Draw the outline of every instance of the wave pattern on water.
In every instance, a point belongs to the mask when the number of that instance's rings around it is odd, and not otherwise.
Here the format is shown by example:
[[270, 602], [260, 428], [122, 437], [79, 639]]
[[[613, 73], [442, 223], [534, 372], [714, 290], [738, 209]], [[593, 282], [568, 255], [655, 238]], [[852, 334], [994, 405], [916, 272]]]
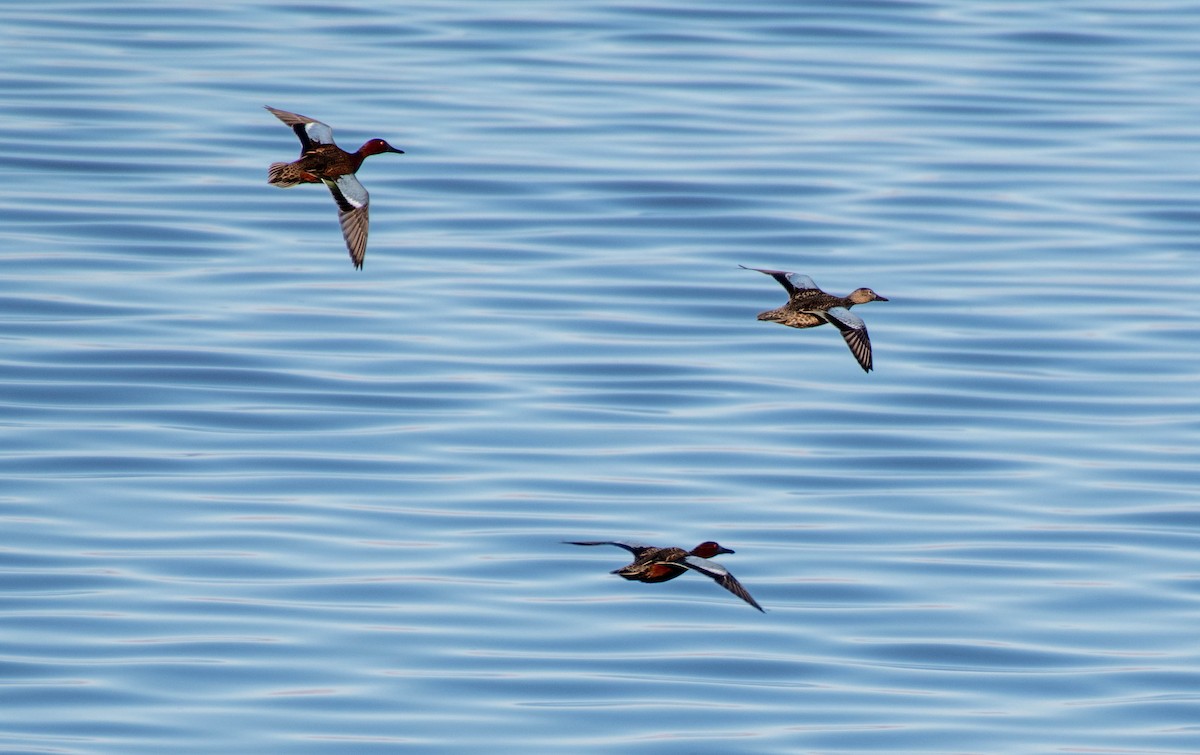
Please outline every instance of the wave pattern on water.
[[[216, 7], [54, 2], [0, 11], [4, 260], [0, 522], [3, 624], [0, 751], [69, 753], [437, 751], [840, 752], [1196, 751], [1200, 401], [1196, 397], [1197, 194], [1196, 9], [1184, 3], [740, 3], [408, 3], [401, 8], [264, 1]], [[374, 201], [365, 271], [350, 268], [327, 192], [313, 185], [282, 192], [265, 184], [267, 164], [296, 155], [296, 141], [261, 105], [268, 104], [329, 121], [344, 147], [381, 135], [407, 154], [361, 172]], [[839, 294], [867, 284], [891, 300], [865, 308], [877, 371], [863, 374], [832, 327], [797, 331], [754, 319], [784, 301], [781, 287], [736, 265], [799, 270]], [[762, 616], [703, 578], [643, 586], [609, 575], [626, 554], [572, 549], [561, 540], [613, 538], [689, 546], [714, 537], [738, 552], [719, 558], [768, 610]]]

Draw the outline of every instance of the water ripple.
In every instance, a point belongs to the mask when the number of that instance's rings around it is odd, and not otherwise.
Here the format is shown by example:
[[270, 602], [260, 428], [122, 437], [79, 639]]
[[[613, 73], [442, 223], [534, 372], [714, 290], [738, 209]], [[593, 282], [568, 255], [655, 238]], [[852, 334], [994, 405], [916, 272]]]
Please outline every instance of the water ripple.
[[[6, 220], [0, 501], [4, 674], [0, 751], [68, 753], [438, 751], [839, 752], [1191, 752], [1196, 749], [1197, 445], [1195, 266], [1195, 7], [1180, 5], [841, 2], [835, 7], [756, 0], [734, 8], [715, 4], [540, 4], [413, 3], [403, 7], [260, 2], [222, 8], [64, 3], [0, 10]], [[262, 107], [266, 103], [330, 121], [344, 147], [381, 135], [407, 154], [368, 162], [359, 174], [374, 199], [365, 271], [348, 265], [328, 192], [314, 185], [282, 192], [266, 185], [265, 165], [296, 156], [296, 141]], [[877, 371], [863, 374], [832, 327], [796, 331], [754, 319], [786, 296], [773, 281], [736, 265], [799, 270], [838, 294], [868, 284], [891, 300], [857, 309], [870, 326]], [[613, 576], [628, 554], [561, 544], [604, 537], [687, 546], [714, 537], [738, 551], [720, 559], [768, 609], [760, 615], [698, 574], [651, 586]]]

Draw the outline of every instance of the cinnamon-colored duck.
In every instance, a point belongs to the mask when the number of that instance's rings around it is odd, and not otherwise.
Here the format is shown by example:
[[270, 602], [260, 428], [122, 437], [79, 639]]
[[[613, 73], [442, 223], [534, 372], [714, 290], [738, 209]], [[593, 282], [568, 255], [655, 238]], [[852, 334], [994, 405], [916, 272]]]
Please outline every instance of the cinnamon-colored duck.
[[669, 581], [692, 569], [711, 578], [726, 589], [760, 611], [764, 610], [733, 575], [722, 566], [708, 559], [719, 554], [731, 554], [735, 552], [713, 541], [705, 541], [689, 551], [676, 547], [660, 547], [613, 541], [564, 541], [568, 544], [585, 546], [612, 545], [625, 549], [633, 554], [634, 562], [612, 572], [628, 580], [652, 583]]
[[796, 273], [776, 270], [752, 268], [738, 265], [744, 269], [757, 271], [771, 276], [785, 288], [789, 296], [788, 302], [779, 308], [762, 312], [757, 316], [758, 320], [771, 321], [795, 328], [808, 328], [830, 323], [838, 329], [861, 367], [868, 372], [873, 369], [872, 349], [865, 322], [849, 311], [852, 306], [873, 301], [889, 301], [869, 288], [859, 288], [843, 298], [820, 290], [810, 276]]
[[354, 153], [345, 152], [334, 143], [331, 126], [308, 117], [266, 106], [267, 110], [293, 129], [301, 143], [301, 157], [292, 163], [277, 162], [270, 165], [268, 182], [283, 189], [303, 183], [324, 183], [329, 189], [338, 208], [340, 224], [349, 253], [355, 268], [361, 270], [365, 255], [368, 227], [369, 194], [354, 175], [366, 157], [387, 152], [404, 154], [380, 138], [370, 139]]

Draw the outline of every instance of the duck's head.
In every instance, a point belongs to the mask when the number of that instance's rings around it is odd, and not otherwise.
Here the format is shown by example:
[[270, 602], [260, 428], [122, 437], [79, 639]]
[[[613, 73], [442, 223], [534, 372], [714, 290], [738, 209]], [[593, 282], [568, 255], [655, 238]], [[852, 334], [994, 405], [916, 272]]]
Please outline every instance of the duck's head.
[[690, 554], [703, 558], [711, 558], [719, 554], [731, 554], [735, 552], [732, 549], [726, 548], [714, 541], [706, 541], [693, 548]]
[[869, 288], [859, 288], [854, 291], [847, 297], [853, 304], [861, 304], [873, 301], [889, 301], [888, 299], [879, 295]]
[[402, 150], [394, 148], [386, 141], [380, 138], [376, 138], [368, 141], [359, 149], [359, 153], [365, 156], [375, 155], [387, 152], [399, 154], [405, 154]]

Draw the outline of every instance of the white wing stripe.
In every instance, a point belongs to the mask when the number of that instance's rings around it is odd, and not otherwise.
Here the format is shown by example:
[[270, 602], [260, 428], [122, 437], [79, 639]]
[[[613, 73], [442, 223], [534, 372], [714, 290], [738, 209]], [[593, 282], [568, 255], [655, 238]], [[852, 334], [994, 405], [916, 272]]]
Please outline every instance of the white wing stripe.
[[353, 174], [345, 174], [338, 177], [335, 182], [346, 202], [355, 208], [360, 208], [364, 207], [368, 204], [369, 198], [367, 191], [361, 184]]

